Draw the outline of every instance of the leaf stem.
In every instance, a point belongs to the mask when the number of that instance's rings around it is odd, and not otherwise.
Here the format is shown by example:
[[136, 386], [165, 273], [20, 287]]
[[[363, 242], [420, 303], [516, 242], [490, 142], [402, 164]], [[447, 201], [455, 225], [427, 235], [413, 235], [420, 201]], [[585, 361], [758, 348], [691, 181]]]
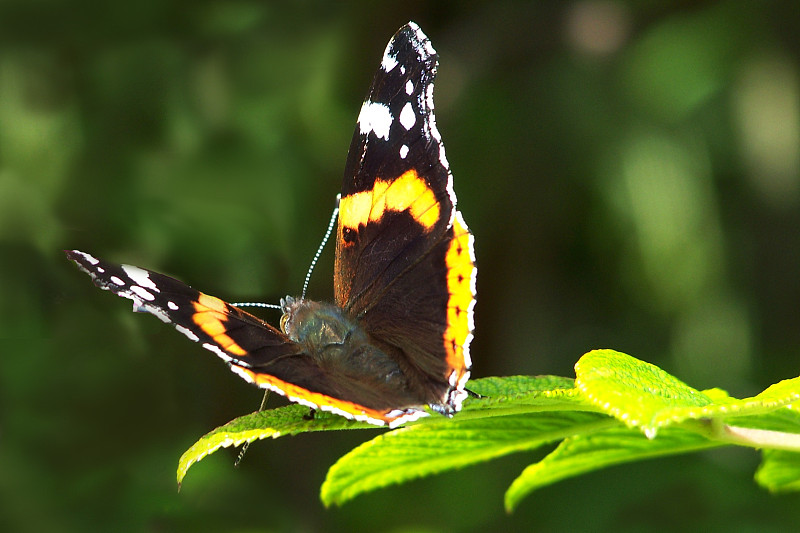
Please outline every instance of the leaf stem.
[[800, 434], [789, 433], [771, 430], [767, 430], [733, 426], [722, 424], [720, 428], [714, 431], [714, 438], [729, 443], [748, 446], [756, 448], [776, 449], [796, 452], [800, 452]]

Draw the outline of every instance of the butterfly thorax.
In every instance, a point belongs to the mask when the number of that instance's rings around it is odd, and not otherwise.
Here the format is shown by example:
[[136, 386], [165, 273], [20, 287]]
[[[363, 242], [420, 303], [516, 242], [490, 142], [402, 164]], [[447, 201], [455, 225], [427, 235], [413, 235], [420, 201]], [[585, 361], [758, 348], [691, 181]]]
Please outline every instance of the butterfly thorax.
[[282, 302], [283, 315], [281, 319], [281, 328], [291, 340], [304, 346], [309, 354], [328, 370], [371, 381], [386, 383], [393, 383], [404, 386], [406, 379], [397, 363], [383, 350], [370, 341], [369, 337], [357, 320], [351, 317], [341, 308], [333, 304], [291, 297], [287, 296]]

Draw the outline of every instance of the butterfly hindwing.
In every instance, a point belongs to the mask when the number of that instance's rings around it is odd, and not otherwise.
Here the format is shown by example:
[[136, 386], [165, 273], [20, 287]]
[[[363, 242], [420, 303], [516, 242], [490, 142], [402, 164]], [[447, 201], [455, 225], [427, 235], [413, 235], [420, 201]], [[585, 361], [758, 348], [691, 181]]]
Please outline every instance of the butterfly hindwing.
[[296, 402], [373, 423], [394, 425], [418, 417], [421, 413], [413, 409], [396, 409], [400, 398], [390, 390], [383, 390], [345, 376], [333, 375], [321, 368], [317, 360], [282, 332], [259, 318], [217, 298], [201, 292], [174, 278], [138, 267], [107, 262], [75, 249], [65, 254], [91, 277], [98, 287], [133, 301], [134, 311], [150, 313], [173, 326], [191, 340], [197, 342], [227, 362], [232, 370], [249, 382], [276, 392]]

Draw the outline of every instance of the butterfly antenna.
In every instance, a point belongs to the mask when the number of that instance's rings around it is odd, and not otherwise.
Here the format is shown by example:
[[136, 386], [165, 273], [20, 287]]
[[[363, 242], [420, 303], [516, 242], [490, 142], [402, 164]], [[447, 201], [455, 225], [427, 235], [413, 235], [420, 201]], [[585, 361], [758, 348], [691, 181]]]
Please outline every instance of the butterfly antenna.
[[230, 304], [231, 306], [240, 307], [253, 307], [268, 308], [282, 310], [281, 306], [277, 304], [272, 304], [260, 302], [235, 302]]
[[[234, 468], [238, 468], [246, 453], [250, 445], [251, 441], [245, 441], [234, 463]], [[258, 412], [260, 412], [264, 410], [268, 398], [270, 394], [270, 390], [265, 390]]]
[[326, 231], [322, 241], [315, 254], [312, 260], [308, 271], [306, 275], [301, 296], [304, 300], [310, 280], [310, 278], [322, 252], [332, 233], [338, 216], [341, 197], [341, 194], [337, 194], [336, 199], [336, 205], [333, 211]]

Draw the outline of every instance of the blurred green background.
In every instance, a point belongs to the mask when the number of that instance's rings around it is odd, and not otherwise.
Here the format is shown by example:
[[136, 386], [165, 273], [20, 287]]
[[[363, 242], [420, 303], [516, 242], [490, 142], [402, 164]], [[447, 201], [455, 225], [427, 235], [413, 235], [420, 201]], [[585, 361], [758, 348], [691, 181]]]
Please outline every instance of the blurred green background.
[[[191, 469], [179, 494], [174, 481], [178, 456], [201, 434], [257, 407], [262, 394], [229, 372], [221, 362], [153, 318], [131, 314], [129, 303], [100, 292], [62, 256], [61, 248], [72, 248], [165, 272], [225, 299], [271, 301], [298, 292], [333, 205], [358, 110], [390, 35], [410, 18], [418, 22], [441, 54], [435, 106], [463, 213], [476, 237], [479, 276], [473, 375], [550, 374], [573, 376], [572, 364], [590, 348], [613, 348], [655, 363], [697, 388], [718, 386], [741, 398], [798, 373], [800, 346], [800, 2], [641, 2], [371, 2], [145, 1], [113, 3], [4, 0], [0, 6], [0, 529], [4, 531], [316, 531], [667, 530], [788, 531], [800, 524], [800, 495], [771, 496], [751, 482], [758, 454], [737, 448], [613, 468], [537, 491], [511, 517], [502, 513], [502, 492], [519, 472], [541, 454], [524, 454], [361, 497], [340, 509], [322, 509], [317, 490], [334, 459], [376, 432], [307, 435], [253, 444], [239, 470], [232, 467], [236, 451], [222, 451]], [[331, 246], [312, 280], [310, 297], [331, 298]]]

